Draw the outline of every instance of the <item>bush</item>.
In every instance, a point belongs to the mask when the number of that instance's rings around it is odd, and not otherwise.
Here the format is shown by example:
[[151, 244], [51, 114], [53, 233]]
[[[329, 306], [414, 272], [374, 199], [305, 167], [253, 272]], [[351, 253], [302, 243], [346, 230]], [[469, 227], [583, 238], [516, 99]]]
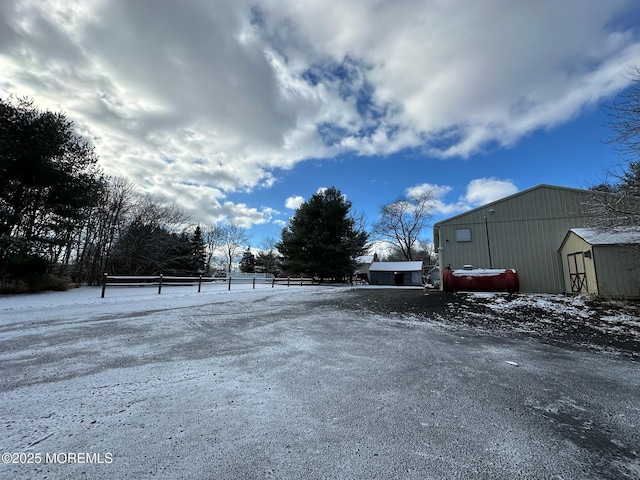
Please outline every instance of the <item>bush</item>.
[[70, 282], [68, 278], [61, 278], [46, 274], [42, 275], [34, 276], [27, 280], [21, 279], [17, 279], [5, 281], [0, 287], [0, 294], [18, 294], [33, 293], [45, 291], [64, 291], [68, 290], [70, 286]]

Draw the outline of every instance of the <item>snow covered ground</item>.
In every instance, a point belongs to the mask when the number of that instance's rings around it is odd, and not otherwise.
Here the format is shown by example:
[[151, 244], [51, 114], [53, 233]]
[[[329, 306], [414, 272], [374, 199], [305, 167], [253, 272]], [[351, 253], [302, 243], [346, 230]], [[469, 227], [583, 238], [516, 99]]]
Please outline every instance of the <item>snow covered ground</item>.
[[[108, 311], [112, 312], [124, 306], [126, 311], [142, 309], [152, 306], [166, 308], [193, 305], [197, 305], [201, 301], [205, 303], [211, 301], [212, 294], [228, 301], [238, 297], [244, 297], [246, 292], [254, 289], [251, 284], [232, 284], [232, 290], [228, 290], [228, 285], [222, 282], [203, 284], [201, 293], [197, 293], [197, 286], [163, 286], [161, 294], [157, 294], [158, 286], [132, 287], [108, 287], [105, 292], [105, 298], [101, 298], [101, 289], [97, 287], [81, 287], [62, 292], [44, 292], [35, 294], [19, 295], [0, 295], [0, 315], [6, 311], [23, 311], [31, 309], [36, 310], [45, 308], [64, 308], [69, 313], [73, 313], [69, 309], [79, 308], [83, 313], [87, 307], [99, 311]], [[270, 284], [257, 284], [255, 289], [261, 292], [271, 292], [276, 295], [282, 293], [282, 286], [273, 289]]]
[[[99, 288], [80, 288], [65, 292], [0, 297], [0, 409], [2, 422], [0, 478], [450, 478], [638, 478], [640, 474], [640, 409], [637, 402], [640, 385], [638, 362], [593, 351], [571, 351], [561, 347], [505, 336], [478, 335], [471, 327], [443, 328], [442, 311], [469, 318], [483, 310], [505, 318], [522, 312], [521, 301], [533, 312], [552, 312], [535, 318], [562, 318], [571, 308], [571, 318], [594, 319], [590, 302], [583, 299], [558, 300], [548, 296], [461, 296], [458, 310], [445, 304], [436, 314], [421, 306], [409, 308], [405, 301], [387, 308], [359, 308], [362, 298], [384, 300], [385, 296], [435, 302], [439, 298], [414, 290], [307, 286], [285, 287], [206, 285], [199, 294], [194, 287], [164, 287], [160, 296], [155, 288], [110, 288], [102, 300]], [[596, 323], [635, 325], [635, 312], [619, 310]]]
[[604, 299], [589, 295], [518, 294], [486, 293], [467, 293], [462, 295], [460, 304], [462, 316], [475, 316], [504, 328], [508, 327], [520, 332], [533, 333], [551, 340], [562, 340], [566, 343], [571, 343], [622, 351], [640, 359], [640, 302]]

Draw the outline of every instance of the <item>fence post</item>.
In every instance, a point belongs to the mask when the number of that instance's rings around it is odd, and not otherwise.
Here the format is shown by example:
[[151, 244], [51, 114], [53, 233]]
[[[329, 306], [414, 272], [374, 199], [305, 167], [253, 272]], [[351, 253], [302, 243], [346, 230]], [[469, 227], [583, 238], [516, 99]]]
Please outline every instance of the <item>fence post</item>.
[[253, 289], [255, 289], [256, 282], [256, 278], [254, 275], [253, 280]]
[[274, 288], [275, 282], [275, 275], [272, 280], [272, 288]]
[[304, 277], [302, 275], [300, 278], [300, 286], [303, 286], [303, 281]]
[[228, 286], [228, 290], [231, 290], [232, 277], [230, 276], [229, 275]]
[[199, 275], [198, 289], [198, 293], [202, 292], [201, 291], [202, 277], [202, 276], [203, 275]]
[[287, 287], [291, 286], [290, 285], [290, 276], [288, 276], [287, 279]]
[[105, 292], [107, 280], [107, 273], [104, 273], [103, 276], [103, 281], [101, 294], [101, 298], [104, 298], [105, 296]]
[[158, 293], [158, 294], [162, 294], [161, 293], [163, 278], [163, 274], [160, 274], [159, 276]]

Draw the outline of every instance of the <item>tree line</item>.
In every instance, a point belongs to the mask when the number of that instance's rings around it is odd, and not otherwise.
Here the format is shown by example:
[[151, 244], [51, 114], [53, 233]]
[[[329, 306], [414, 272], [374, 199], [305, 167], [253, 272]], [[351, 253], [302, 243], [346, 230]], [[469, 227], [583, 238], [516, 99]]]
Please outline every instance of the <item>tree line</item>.
[[[249, 241], [245, 230], [234, 224], [219, 224], [207, 226], [189, 225], [189, 217], [179, 206], [160, 197], [141, 194], [129, 179], [106, 176], [96, 163], [98, 159], [93, 149], [74, 133], [73, 123], [62, 114], [39, 110], [29, 98], [0, 99], [0, 290], [14, 292], [66, 288], [66, 282], [92, 285], [100, 282], [104, 273], [193, 275], [210, 273], [215, 270], [230, 270], [235, 259]], [[267, 257], [266, 268], [275, 268]]]
[[[269, 240], [255, 256], [248, 247], [249, 237], [245, 229], [231, 223], [189, 226], [189, 217], [179, 206], [160, 197], [140, 193], [127, 178], [106, 176], [97, 164], [98, 159], [92, 147], [75, 134], [73, 124], [64, 114], [39, 110], [29, 98], [0, 99], [0, 290], [7, 292], [16, 292], [66, 288], [66, 282], [93, 285], [100, 283], [104, 273], [123, 274], [207, 275], [219, 272], [231, 272], [236, 260], [242, 255], [239, 266], [242, 271], [272, 273], [312, 273], [326, 279], [349, 276], [354, 266], [354, 257], [365, 252], [368, 237], [364, 230], [354, 230], [355, 220], [349, 216], [350, 205], [334, 187], [313, 197], [296, 214], [293, 225], [280, 242]], [[312, 239], [314, 246], [295, 250], [307, 239]], [[295, 260], [301, 252], [309, 258], [305, 261]]]
[[[240, 271], [314, 275], [324, 280], [349, 279], [356, 268], [356, 258], [368, 251], [370, 237], [364, 227], [364, 218], [353, 213], [351, 204], [335, 186], [318, 192], [300, 206], [282, 233], [280, 241], [269, 239], [255, 255], [248, 246], [249, 237], [245, 229], [231, 223], [189, 226], [189, 217], [179, 206], [160, 197], [140, 193], [127, 178], [106, 176], [98, 165], [94, 149], [74, 133], [73, 123], [63, 114], [39, 110], [29, 98], [0, 99], [0, 289], [14, 292], [65, 288], [67, 282], [92, 285], [100, 283], [104, 273], [140, 275], [155, 274], [186, 276], [230, 272], [238, 257]], [[413, 230], [407, 242], [417, 239], [418, 230]], [[410, 249], [407, 259], [416, 253]]]

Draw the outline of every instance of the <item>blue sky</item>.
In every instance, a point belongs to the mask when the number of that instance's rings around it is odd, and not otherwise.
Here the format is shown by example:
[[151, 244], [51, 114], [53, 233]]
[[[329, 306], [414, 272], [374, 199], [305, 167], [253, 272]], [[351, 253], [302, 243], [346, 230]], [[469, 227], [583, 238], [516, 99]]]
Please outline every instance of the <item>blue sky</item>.
[[267, 237], [277, 238], [298, 204], [322, 187], [337, 186], [372, 223], [383, 205], [411, 192], [429, 188], [437, 199], [433, 222], [541, 183], [583, 188], [600, 181], [619, 159], [610, 145], [601, 107], [629, 85], [629, 67], [640, 63], [640, 3], [630, 0], [578, 0], [548, 1], [502, 0], [441, 2], [433, 0], [364, 1], [352, 0], [252, 0], [185, 1], [143, 0], [43, 1], [12, 0], [0, 3], [0, 95], [31, 96], [40, 108], [65, 112], [85, 139], [94, 145], [106, 174], [130, 177], [141, 192], [163, 195], [188, 210], [194, 223], [232, 222], [247, 228], [256, 248]]
[[[412, 187], [428, 184], [451, 189], [437, 198], [444, 204], [433, 212], [432, 223], [496, 199], [543, 183], [578, 188], [586, 188], [605, 180], [608, 171], [618, 169], [621, 160], [611, 145], [606, 144], [611, 132], [605, 127], [606, 115], [601, 107], [597, 105], [589, 108], [575, 119], [555, 128], [539, 130], [528, 135], [511, 148], [497, 148], [465, 158], [438, 159], [425, 156], [414, 150], [382, 156], [362, 156], [344, 155], [335, 159], [307, 161], [280, 175], [280, 179], [267, 189], [258, 189], [250, 193], [238, 193], [229, 196], [233, 201], [267, 204], [274, 198], [285, 199], [295, 197], [309, 198], [321, 186], [336, 186], [352, 201], [354, 210], [365, 212], [370, 224], [376, 220], [381, 205], [395, 201], [399, 196], [409, 194]], [[268, 236], [278, 238], [280, 230], [272, 224], [254, 226], [253, 230], [259, 239]], [[432, 231], [424, 231], [425, 239], [431, 239]]]

